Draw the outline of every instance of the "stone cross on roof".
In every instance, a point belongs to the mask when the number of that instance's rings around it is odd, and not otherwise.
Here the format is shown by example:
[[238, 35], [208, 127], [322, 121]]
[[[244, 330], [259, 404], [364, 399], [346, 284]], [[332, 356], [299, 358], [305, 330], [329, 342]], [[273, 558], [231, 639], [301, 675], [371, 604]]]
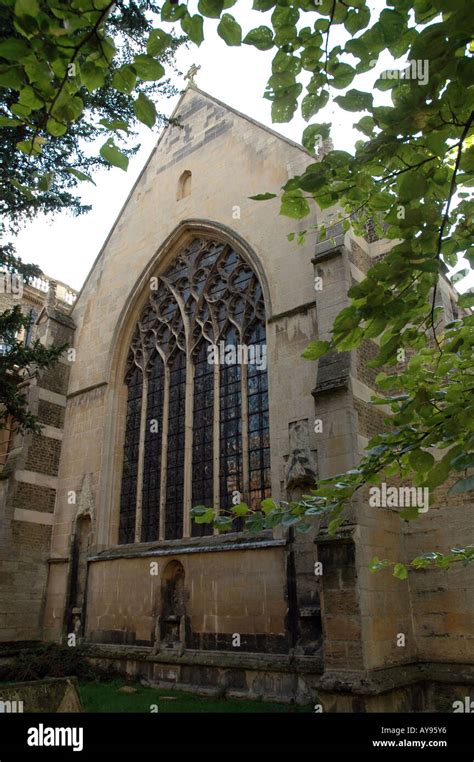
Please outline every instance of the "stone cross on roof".
[[185, 79], [189, 79], [189, 82], [193, 84], [196, 76], [201, 66], [199, 65], [192, 64], [187, 73], [185, 76]]

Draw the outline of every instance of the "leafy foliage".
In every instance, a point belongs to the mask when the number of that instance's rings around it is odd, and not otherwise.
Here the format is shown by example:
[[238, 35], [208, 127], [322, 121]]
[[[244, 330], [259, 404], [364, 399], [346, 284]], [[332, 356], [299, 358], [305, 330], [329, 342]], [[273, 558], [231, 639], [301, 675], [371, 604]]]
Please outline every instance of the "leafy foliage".
[[[128, 157], [139, 148], [129, 144], [136, 124], [142, 122], [151, 127], [161, 125], [167, 120], [156, 108], [154, 99], [174, 95], [177, 91], [165, 74], [165, 66], [175, 70], [174, 55], [185, 36], [175, 37], [152, 26], [160, 7], [152, 2], [109, 3], [80, 0], [71, 3], [55, 2], [16, 2], [7, 0], [0, 4], [0, 126], [3, 151], [0, 166], [0, 217], [5, 228], [15, 231], [21, 223], [39, 212], [53, 213], [67, 208], [77, 215], [89, 211], [74, 191], [81, 182], [92, 181], [91, 174], [97, 167], [126, 166]], [[90, 150], [89, 144], [102, 139], [103, 151]]]
[[0, 680], [7, 682], [19, 682], [44, 679], [45, 678], [59, 678], [72, 676], [85, 680], [107, 680], [117, 675], [111, 670], [94, 669], [87, 660], [80, 645], [74, 648], [54, 643], [48, 644], [31, 644], [18, 651], [12, 659], [0, 667]]

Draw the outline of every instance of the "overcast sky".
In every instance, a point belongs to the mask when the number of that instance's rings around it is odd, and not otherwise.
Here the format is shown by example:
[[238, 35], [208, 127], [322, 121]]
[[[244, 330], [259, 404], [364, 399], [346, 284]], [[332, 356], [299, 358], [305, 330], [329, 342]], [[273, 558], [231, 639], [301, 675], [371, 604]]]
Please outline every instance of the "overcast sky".
[[[89, 183], [81, 183], [80, 192], [83, 202], [92, 205], [92, 211], [77, 219], [66, 213], [49, 218], [40, 217], [25, 226], [15, 241], [17, 251], [24, 261], [38, 264], [46, 274], [64, 282], [76, 289], [80, 288], [127, 196], [158, 138], [158, 133], [143, 126], [139, 133], [141, 149], [131, 161], [127, 173], [117, 168], [94, 173], [95, 186]], [[205, 42], [198, 48], [192, 44], [189, 49], [181, 48], [177, 54], [177, 67], [185, 73], [194, 62], [202, 67], [196, 78], [197, 87], [299, 143], [306, 124], [297, 114], [290, 124], [271, 124], [271, 102], [263, 98], [266, 83], [271, 72], [271, 61], [275, 51], [260, 52], [249, 46], [229, 48], [216, 34], [217, 20], [205, 20]], [[330, 103], [314, 119], [319, 122], [332, 122], [331, 136], [337, 149], [351, 150], [355, 141], [364, 137], [350, 126], [362, 115], [345, 112]], [[235, 13], [245, 33], [252, 28], [266, 22], [264, 14], [249, 10], [243, 14], [240, 8]], [[391, 68], [391, 59], [386, 57], [383, 64], [357, 80], [357, 87], [365, 86], [370, 88], [381, 68]], [[158, 110], [168, 115], [173, 111], [179, 96], [157, 103]], [[344, 30], [337, 26], [330, 43], [343, 41]], [[378, 102], [389, 102], [389, 94], [374, 90]], [[179, 90], [186, 86], [185, 78], [173, 78]], [[403, 68], [399, 60], [393, 67]], [[469, 282], [463, 281], [463, 291]], [[196, 3], [192, 0], [190, 8]]]

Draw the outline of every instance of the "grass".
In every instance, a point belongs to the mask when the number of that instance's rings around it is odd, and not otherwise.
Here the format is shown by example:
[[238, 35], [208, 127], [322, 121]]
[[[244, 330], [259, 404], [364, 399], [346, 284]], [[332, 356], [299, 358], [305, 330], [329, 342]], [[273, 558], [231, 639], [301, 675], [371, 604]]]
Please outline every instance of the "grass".
[[[80, 681], [80, 694], [85, 712], [151, 713], [151, 705], [157, 705], [159, 713], [183, 713], [187, 712], [202, 713], [224, 712], [229, 713], [256, 713], [261, 712], [270, 713], [311, 712], [313, 707], [240, 699], [223, 699], [202, 697], [187, 693], [178, 691], [145, 687], [138, 683], [132, 684], [119, 680], [107, 682]], [[120, 693], [118, 689], [126, 685], [131, 685], [136, 689], [136, 693]]]

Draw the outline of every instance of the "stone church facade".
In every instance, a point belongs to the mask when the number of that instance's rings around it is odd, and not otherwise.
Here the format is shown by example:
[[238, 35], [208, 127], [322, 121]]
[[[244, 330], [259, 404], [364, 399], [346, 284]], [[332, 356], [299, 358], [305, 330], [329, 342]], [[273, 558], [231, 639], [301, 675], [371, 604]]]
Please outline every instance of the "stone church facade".
[[[326, 357], [316, 364], [300, 358], [310, 339], [328, 339], [335, 316], [347, 304], [347, 290], [387, 248], [369, 232], [361, 239], [333, 224], [329, 240], [318, 243], [311, 234], [300, 247], [287, 241], [299, 224], [278, 215], [278, 199], [259, 203], [248, 198], [264, 191], [275, 192], [312, 159], [301, 147], [189, 85], [173, 114], [180, 124], [167, 127], [128, 198], [71, 310], [66, 314], [52, 298], [38, 317], [37, 330], [46, 343], [66, 339], [75, 350], [55, 374], [44, 374], [29, 390], [32, 406], [48, 429], [46, 436], [17, 441], [9, 453], [0, 481], [3, 536], [0, 551], [0, 610], [5, 612], [1, 641], [60, 641], [74, 631], [92, 661], [155, 681], [206, 692], [318, 703], [324, 711], [449, 710], [453, 699], [468, 695], [474, 672], [472, 570], [423, 570], [400, 582], [387, 572], [372, 574], [367, 567], [373, 556], [408, 561], [428, 546], [444, 550], [473, 539], [467, 498], [447, 501], [446, 490], [438, 490], [436, 504], [416, 522], [402, 522], [393, 509], [372, 508], [361, 498], [335, 536], [321, 522], [305, 535], [288, 528], [218, 533], [192, 520], [190, 509], [197, 504], [227, 509], [240, 498], [253, 506], [267, 496], [291, 501], [306, 493], [316, 481], [355, 466], [370, 436], [383, 428], [384, 411], [370, 405], [376, 374], [366, 365], [377, 349], [370, 340], [358, 351]], [[27, 535], [22, 562], [36, 580], [31, 592], [17, 580], [15, 596], [5, 576], [13, 569], [12, 536]], [[231, 364], [209, 361], [209, 346], [253, 352], [253, 361]], [[455, 294], [443, 278], [438, 294], [448, 317], [456, 313]], [[333, 223], [328, 212], [313, 213], [303, 226]], [[31, 492], [17, 496], [22, 473]], [[37, 550], [29, 561], [26, 548], [30, 541]], [[315, 278], [322, 278], [323, 288], [315, 291]]]

